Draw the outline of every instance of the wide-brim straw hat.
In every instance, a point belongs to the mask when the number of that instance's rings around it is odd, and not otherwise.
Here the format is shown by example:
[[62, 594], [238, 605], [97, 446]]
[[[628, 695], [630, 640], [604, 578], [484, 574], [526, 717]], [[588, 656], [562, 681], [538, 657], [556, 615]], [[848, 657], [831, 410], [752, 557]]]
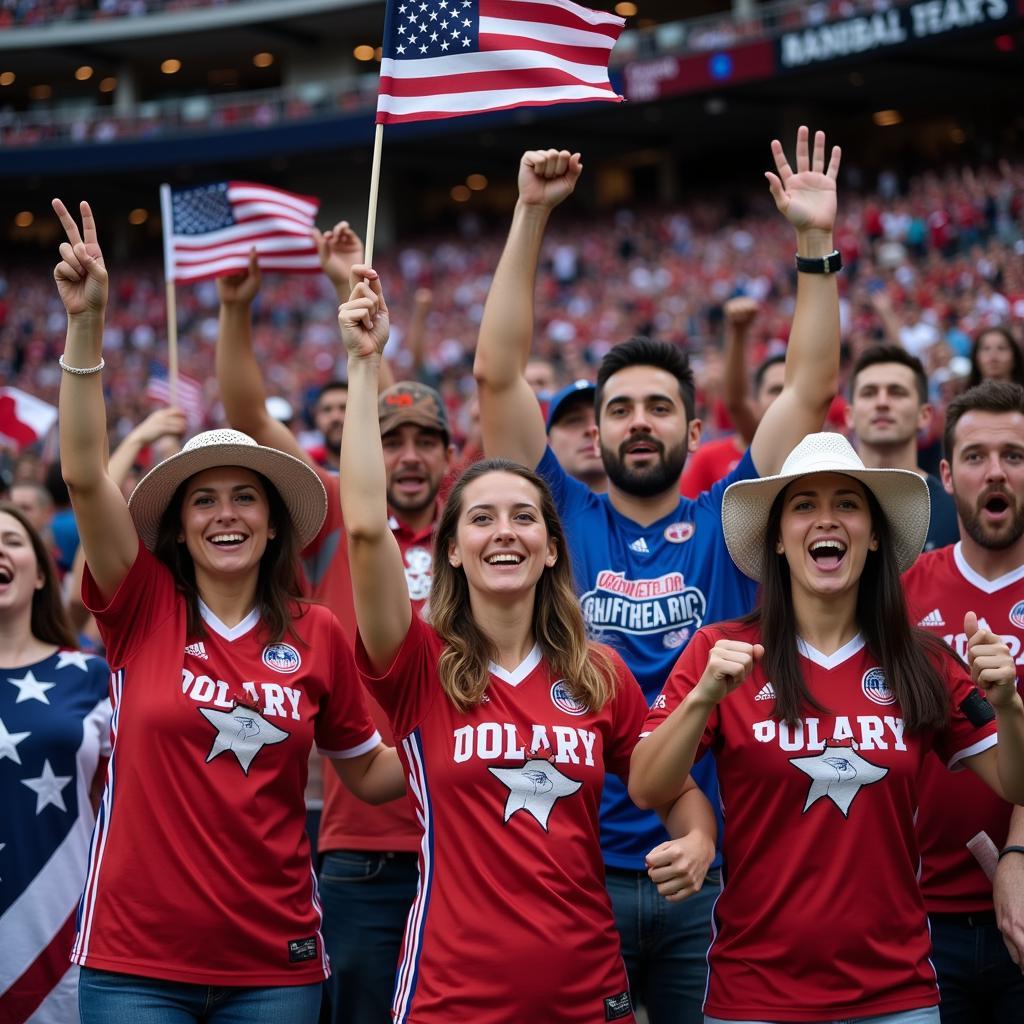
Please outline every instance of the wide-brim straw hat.
[[260, 445], [248, 435], [231, 429], [218, 429], [203, 432], [190, 439], [179, 452], [165, 460], [144, 476], [132, 493], [128, 506], [137, 530], [145, 546], [152, 551], [155, 546], [160, 521], [178, 487], [192, 476], [209, 468], [237, 466], [262, 474], [273, 484], [288, 509], [300, 548], [304, 547], [317, 535], [326, 517], [327, 499], [325, 488], [316, 473], [302, 461], [281, 451]]
[[839, 473], [857, 479], [874, 495], [887, 519], [900, 573], [911, 566], [923, 549], [930, 523], [930, 499], [926, 481], [915, 472], [896, 469], [867, 469], [845, 437], [837, 433], [823, 432], [807, 435], [787, 457], [778, 475], [733, 483], [725, 491], [722, 507], [723, 531], [730, 555], [740, 570], [756, 581], [761, 579], [766, 548], [765, 532], [770, 511], [775, 500], [791, 481], [810, 474]]

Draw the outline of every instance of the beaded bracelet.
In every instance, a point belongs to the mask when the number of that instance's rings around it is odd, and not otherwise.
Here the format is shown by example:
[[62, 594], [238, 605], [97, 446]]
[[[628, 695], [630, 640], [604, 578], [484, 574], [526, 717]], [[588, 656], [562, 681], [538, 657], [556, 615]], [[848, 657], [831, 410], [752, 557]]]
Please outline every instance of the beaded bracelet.
[[105, 366], [105, 360], [101, 357], [99, 363], [95, 366], [88, 368], [84, 368], [72, 366], [65, 362], [63, 355], [58, 358], [58, 363], [61, 370], [69, 374], [79, 376], [85, 376], [94, 374], [103, 370]]

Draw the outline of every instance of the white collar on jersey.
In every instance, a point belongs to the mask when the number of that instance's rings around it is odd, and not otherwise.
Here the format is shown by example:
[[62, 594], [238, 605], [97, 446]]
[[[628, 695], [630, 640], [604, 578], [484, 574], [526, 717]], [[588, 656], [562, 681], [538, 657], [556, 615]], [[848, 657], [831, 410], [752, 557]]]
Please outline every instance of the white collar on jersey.
[[858, 634], [840, 648], [830, 655], [825, 655], [807, 643], [802, 638], [797, 637], [798, 652], [809, 660], [823, 668], [830, 670], [843, 663], [864, 648], [865, 642], [861, 634]]
[[524, 680], [540, 662], [542, 656], [539, 644], [535, 644], [533, 648], [520, 664], [512, 670], [507, 670], [493, 662], [489, 663], [489, 672], [502, 681], [514, 687]]
[[259, 621], [259, 610], [255, 608], [237, 624], [232, 627], [228, 626], [199, 598], [199, 608], [200, 614], [205, 624], [224, 639], [230, 642], [235, 640], [249, 632]]
[[1013, 583], [1024, 580], [1024, 565], [1019, 566], [1015, 569], [993, 580], [989, 580], [977, 573], [967, 562], [962, 550], [962, 543], [958, 541], [954, 546], [953, 557], [956, 566], [965, 580], [978, 589], [987, 594], [992, 594]]

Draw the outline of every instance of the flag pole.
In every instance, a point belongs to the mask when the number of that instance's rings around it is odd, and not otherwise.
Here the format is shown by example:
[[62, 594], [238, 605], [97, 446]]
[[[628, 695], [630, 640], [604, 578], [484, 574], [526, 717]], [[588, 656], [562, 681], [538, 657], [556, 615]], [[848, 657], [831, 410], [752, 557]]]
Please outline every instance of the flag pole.
[[364, 260], [367, 265], [372, 265], [375, 236], [375, 227], [378, 198], [383, 126], [382, 122], [375, 125], [375, 134], [372, 164], [368, 214], [364, 252]]
[[172, 237], [173, 231], [173, 214], [170, 185], [165, 183], [160, 185], [160, 203], [161, 207], [167, 318], [169, 403], [172, 407], [176, 407], [178, 403], [178, 350], [175, 283], [173, 273]]

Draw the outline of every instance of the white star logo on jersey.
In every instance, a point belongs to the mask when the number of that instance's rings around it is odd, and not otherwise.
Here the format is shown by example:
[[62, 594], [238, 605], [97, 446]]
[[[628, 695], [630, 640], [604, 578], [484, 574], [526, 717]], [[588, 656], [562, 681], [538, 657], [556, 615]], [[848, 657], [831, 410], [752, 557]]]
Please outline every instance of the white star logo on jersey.
[[880, 781], [889, 771], [864, 759], [851, 747], [826, 745], [825, 749], [811, 756], [790, 759], [790, 763], [812, 779], [803, 809], [805, 813], [818, 799], [828, 797], [847, 818], [850, 807], [861, 787]]
[[72, 665], [84, 672], [88, 672], [88, 667], [87, 662], [94, 656], [77, 650], [64, 650], [58, 652], [58, 663], [56, 667], [58, 670], [66, 667]]
[[41, 682], [36, 679], [32, 671], [28, 671], [25, 676], [20, 678], [8, 677], [8, 682], [19, 688], [19, 693], [15, 700], [16, 704], [32, 699], [37, 700], [49, 706], [49, 700], [45, 693], [57, 684], [50, 682]]
[[30, 736], [30, 732], [10, 733], [1, 718], [0, 720], [0, 759], [9, 758], [19, 765], [22, 763], [17, 750], [17, 745]]
[[206, 764], [226, 751], [232, 751], [247, 776], [252, 761], [264, 746], [283, 742], [290, 734], [266, 721], [257, 711], [241, 706], [237, 706], [228, 713], [209, 708], [199, 708], [200, 713], [218, 730], [206, 760]]
[[41, 775], [37, 778], [21, 780], [22, 784], [34, 791], [36, 795], [36, 816], [40, 814], [45, 807], [51, 804], [66, 812], [67, 809], [61, 791], [72, 781], [72, 776], [55, 776], [47, 758], [44, 763]]
[[533, 816], [545, 831], [552, 808], [558, 799], [575, 794], [583, 784], [566, 776], [552, 763], [544, 759], [533, 758], [514, 768], [489, 767], [489, 771], [497, 777], [509, 790], [504, 811], [504, 822], [507, 823], [513, 814], [522, 810]]

